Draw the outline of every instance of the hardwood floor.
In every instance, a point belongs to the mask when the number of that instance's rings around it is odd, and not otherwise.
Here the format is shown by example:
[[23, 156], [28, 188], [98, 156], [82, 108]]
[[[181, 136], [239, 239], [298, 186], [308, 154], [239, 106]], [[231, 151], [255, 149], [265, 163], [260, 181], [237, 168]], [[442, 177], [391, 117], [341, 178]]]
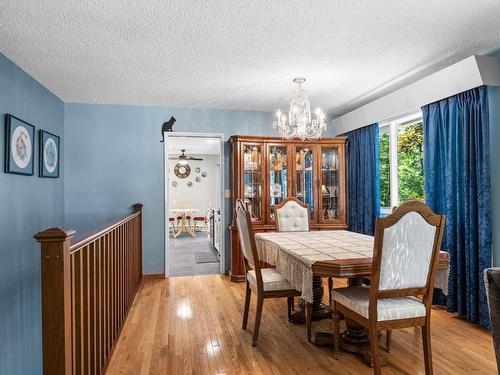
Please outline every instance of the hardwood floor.
[[[166, 279], [145, 279], [137, 295], [108, 368], [107, 374], [298, 374], [372, 374], [372, 370], [364, 364], [358, 356], [343, 352], [339, 361], [334, 360], [332, 348], [318, 347], [308, 343], [305, 338], [305, 325], [293, 325], [287, 321], [286, 299], [265, 301], [258, 344], [254, 349], [251, 345], [251, 335], [255, 315], [255, 299], [253, 295], [247, 331], [241, 329], [242, 311], [244, 303], [244, 283], [231, 283], [226, 276], [209, 275], [207, 276], [177, 277]], [[432, 309], [432, 341], [434, 374], [497, 374], [491, 336], [488, 332], [439, 309]], [[381, 350], [389, 365], [383, 368], [383, 374], [424, 374], [424, 366], [420, 330], [412, 329], [393, 331], [391, 354]], [[313, 328], [330, 329], [332, 320], [313, 322]]]

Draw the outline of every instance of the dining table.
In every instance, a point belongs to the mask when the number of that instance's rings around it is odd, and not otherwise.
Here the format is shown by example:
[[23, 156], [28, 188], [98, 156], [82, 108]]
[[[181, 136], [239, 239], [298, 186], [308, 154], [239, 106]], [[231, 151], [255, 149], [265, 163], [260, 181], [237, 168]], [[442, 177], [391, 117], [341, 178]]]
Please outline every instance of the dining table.
[[[304, 309], [296, 313], [295, 322], [306, 322], [307, 339], [317, 345], [333, 345], [333, 337], [331, 333], [323, 332], [318, 332], [312, 335], [311, 320], [331, 318], [331, 309], [323, 303], [323, 284], [322, 277], [347, 279], [348, 286], [361, 285], [371, 274], [374, 243], [374, 237], [345, 230], [322, 230], [305, 232], [265, 232], [255, 234], [256, 246], [260, 261], [275, 267], [301, 295], [305, 305]], [[346, 328], [341, 337], [341, 348], [347, 351], [361, 354], [367, 362], [371, 364], [371, 353], [369, 347], [368, 335], [366, 329], [350, 319], [346, 319]], [[447, 294], [449, 267], [449, 256], [447, 252], [441, 251], [439, 256], [435, 287]], [[308, 315], [311, 319], [303, 319], [304, 315]]]
[[182, 233], [186, 233], [190, 234], [193, 238], [197, 236], [196, 235], [194, 228], [189, 225], [188, 220], [188, 216], [194, 216], [198, 209], [188, 208], [176, 208], [170, 210], [173, 216], [177, 217], [181, 216], [181, 223], [179, 227], [175, 231], [174, 229], [173, 237], [176, 238]]

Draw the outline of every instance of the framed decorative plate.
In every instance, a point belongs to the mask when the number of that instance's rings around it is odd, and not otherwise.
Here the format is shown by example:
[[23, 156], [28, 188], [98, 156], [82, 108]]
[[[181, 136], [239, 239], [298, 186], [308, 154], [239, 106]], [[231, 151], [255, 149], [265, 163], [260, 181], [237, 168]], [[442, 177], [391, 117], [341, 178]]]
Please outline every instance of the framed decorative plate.
[[5, 152], [4, 169], [6, 173], [25, 175], [34, 175], [34, 145], [35, 127], [32, 125], [14, 116], [7, 114], [5, 117]]
[[60, 138], [53, 134], [43, 130], [39, 130], [39, 176], [47, 178], [58, 178], [59, 176], [60, 143]]
[[202, 177], [207, 177], [207, 172], [205, 171], [202, 172]]
[[196, 173], [200, 173], [201, 170], [200, 167], [196, 167], [195, 170]]
[[191, 170], [189, 165], [187, 164], [176, 163], [174, 170], [174, 174], [179, 178], [183, 179], [188, 177], [190, 174]]
[[198, 175], [195, 179], [196, 182], [200, 182], [201, 180], [201, 179]]
[[177, 187], [178, 186], [178, 182], [176, 181], [172, 181], [172, 187]]
[[188, 187], [192, 187], [193, 184], [192, 181], [189, 181], [187, 184]]

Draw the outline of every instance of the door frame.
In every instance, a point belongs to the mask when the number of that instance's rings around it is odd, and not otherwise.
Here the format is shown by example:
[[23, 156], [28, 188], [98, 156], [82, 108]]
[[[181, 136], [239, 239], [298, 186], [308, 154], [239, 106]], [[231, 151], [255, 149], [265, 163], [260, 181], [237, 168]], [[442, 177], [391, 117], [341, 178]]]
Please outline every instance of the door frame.
[[205, 133], [183, 132], [164, 132], [164, 141], [163, 145], [164, 159], [163, 165], [164, 183], [164, 208], [163, 212], [164, 228], [164, 276], [168, 278], [169, 255], [168, 246], [170, 237], [169, 236], [169, 224], [168, 220], [169, 204], [168, 194], [170, 185], [169, 181], [168, 164], [169, 150], [168, 152], [169, 141], [173, 138], [183, 137], [198, 138], [215, 138], [219, 139], [219, 145], [220, 151], [219, 160], [221, 173], [220, 174], [220, 232], [220, 265], [219, 274], [225, 274], [225, 264], [226, 252], [225, 239], [226, 235], [225, 230], [225, 184], [224, 174], [225, 170], [224, 165], [224, 134], [220, 133]]

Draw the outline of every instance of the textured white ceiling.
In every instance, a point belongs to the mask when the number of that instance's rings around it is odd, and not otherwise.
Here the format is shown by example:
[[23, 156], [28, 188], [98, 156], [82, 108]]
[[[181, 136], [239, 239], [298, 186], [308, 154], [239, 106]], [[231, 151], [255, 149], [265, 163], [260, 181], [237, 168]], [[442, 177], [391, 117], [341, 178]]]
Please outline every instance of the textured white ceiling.
[[304, 75], [313, 106], [317, 106], [334, 115], [338, 115], [472, 54], [484, 54], [500, 47], [500, 0], [322, 0], [231, 0], [224, 1], [152, 0], [131, 1], [115, 0], [100, 1], [36, 0], [0, 0], [0, 51], [65, 101], [73, 102], [203, 107], [268, 111], [287, 107], [292, 78]]

